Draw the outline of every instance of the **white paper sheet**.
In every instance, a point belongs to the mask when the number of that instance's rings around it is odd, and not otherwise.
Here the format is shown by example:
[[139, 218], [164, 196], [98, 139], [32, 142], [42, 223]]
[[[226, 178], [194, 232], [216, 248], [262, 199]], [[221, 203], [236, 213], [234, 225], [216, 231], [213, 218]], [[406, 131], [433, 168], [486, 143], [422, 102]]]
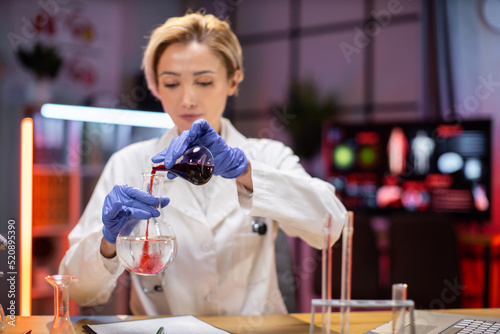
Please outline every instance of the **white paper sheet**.
[[163, 334], [180, 334], [184, 333], [195, 334], [214, 334], [229, 333], [229, 332], [219, 329], [190, 315], [185, 316], [181, 316], [157, 318], [151, 319], [127, 321], [103, 324], [92, 324], [87, 326], [96, 333], [101, 334], [113, 334], [117, 333], [130, 334], [156, 334], [160, 327], [164, 328]]

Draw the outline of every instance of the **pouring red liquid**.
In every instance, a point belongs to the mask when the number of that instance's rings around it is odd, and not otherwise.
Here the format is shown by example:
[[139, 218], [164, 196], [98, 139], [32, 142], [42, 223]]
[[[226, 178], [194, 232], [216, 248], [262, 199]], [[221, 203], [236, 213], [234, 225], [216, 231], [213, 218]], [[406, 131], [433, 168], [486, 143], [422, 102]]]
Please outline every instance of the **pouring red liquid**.
[[[181, 160], [169, 169], [162, 165], [152, 167], [149, 191], [151, 195], [154, 178], [157, 171], [167, 171], [172, 173], [195, 185], [202, 185], [207, 183], [212, 177], [214, 168], [213, 157], [210, 151], [204, 147], [200, 146], [196, 146], [186, 151]], [[142, 253], [139, 265], [134, 269], [145, 274], [157, 274], [162, 268], [162, 264], [161, 260], [157, 254], [150, 254], [149, 249], [149, 243], [154, 241], [149, 239], [149, 235], [148, 231], [149, 227], [149, 219], [146, 228], [146, 239], [144, 242]]]
[[195, 185], [202, 185], [207, 183], [212, 177], [214, 169], [214, 160], [212, 154], [206, 147], [200, 146], [195, 146], [185, 152], [183, 156], [179, 158], [177, 162], [169, 170], [163, 165], [154, 166], [152, 169], [152, 178], [157, 171], [167, 171]]

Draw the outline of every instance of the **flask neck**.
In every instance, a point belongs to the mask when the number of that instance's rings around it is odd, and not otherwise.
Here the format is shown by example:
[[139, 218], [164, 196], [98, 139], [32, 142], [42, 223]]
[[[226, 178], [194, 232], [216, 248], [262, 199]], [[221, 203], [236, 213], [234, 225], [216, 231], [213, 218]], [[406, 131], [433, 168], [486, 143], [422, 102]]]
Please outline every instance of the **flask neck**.
[[[163, 174], [158, 173], [154, 170], [150, 173], [143, 173], [143, 183], [142, 190], [158, 198], [162, 197], [163, 190], [164, 176]], [[156, 209], [160, 207], [160, 201], [158, 201], [157, 205], [155, 205]]]
[[144, 173], [143, 176], [143, 183], [142, 190], [149, 193], [154, 196], [159, 198], [162, 194], [162, 190], [164, 181], [164, 175], [160, 173]]

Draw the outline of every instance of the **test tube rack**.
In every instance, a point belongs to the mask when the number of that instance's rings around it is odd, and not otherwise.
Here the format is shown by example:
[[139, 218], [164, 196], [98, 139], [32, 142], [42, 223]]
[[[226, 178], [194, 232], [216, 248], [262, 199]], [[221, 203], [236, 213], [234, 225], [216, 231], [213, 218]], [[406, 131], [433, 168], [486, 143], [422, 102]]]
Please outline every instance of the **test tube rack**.
[[[353, 223], [354, 219], [353, 212], [347, 211], [345, 214], [345, 222], [343, 227], [342, 236], [343, 240], [342, 251], [341, 282], [341, 299], [331, 299], [331, 263], [332, 233], [334, 229], [333, 215], [326, 215], [323, 228], [324, 238], [322, 268], [322, 299], [312, 299], [310, 333], [313, 334], [314, 328], [315, 308], [321, 305], [322, 309], [323, 334], [330, 334], [331, 325], [330, 316], [332, 307], [337, 307], [341, 309], [341, 316], [340, 333], [345, 334], [349, 333], [349, 317], [351, 308], [378, 309], [392, 308], [393, 312], [393, 321], [398, 320], [400, 326], [404, 326], [404, 321], [400, 322], [400, 316], [405, 314], [407, 309], [410, 314], [410, 330], [412, 334], [415, 334], [414, 309], [414, 301], [410, 300], [406, 300], [406, 284], [398, 284], [393, 287], [393, 292], [392, 299], [388, 300], [351, 300], [352, 239], [354, 232]], [[392, 330], [396, 332], [399, 330]]]

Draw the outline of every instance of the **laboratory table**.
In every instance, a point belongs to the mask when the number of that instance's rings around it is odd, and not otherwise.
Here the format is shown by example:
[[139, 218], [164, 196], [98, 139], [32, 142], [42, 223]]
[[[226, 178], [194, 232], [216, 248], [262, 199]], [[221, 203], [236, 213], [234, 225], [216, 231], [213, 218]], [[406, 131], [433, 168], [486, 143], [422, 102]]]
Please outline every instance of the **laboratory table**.
[[[298, 333], [309, 333], [309, 327], [311, 315], [307, 313], [299, 313], [301, 314], [278, 315], [250, 316], [198, 316], [199, 319], [217, 327], [232, 333], [285, 333], [289, 334]], [[350, 318], [350, 333], [364, 333], [386, 322], [391, 320], [392, 314], [390, 311], [352, 311]], [[15, 327], [8, 324], [1, 333], [6, 333], [21, 334], [30, 329], [32, 334], [42, 334], [49, 333], [50, 328], [53, 316], [37, 316], [23, 317], [19, 316], [15, 318]], [[108, 322], [111, 317], [115, 321], [124, 320], [137, 320], [151, 318], [146, 316], [95, 316], [91, 317], [80, 316], [76, 317], [72, 317], [73, 324], [77, 334], [86, 333], [81, 327], [86, 324], [92, 324]], [[453, 313], [493, 317], [500, 317], [500, 308], [494, 309], [468, 309], [434, 310], [440, 312]], [[339, 333], [339, 322], [340, 318], [339, 313], [332, 312], [332, 333]], [[315, 333], [321, 333], [321, 313], [316, 313], [315, 322]]]

